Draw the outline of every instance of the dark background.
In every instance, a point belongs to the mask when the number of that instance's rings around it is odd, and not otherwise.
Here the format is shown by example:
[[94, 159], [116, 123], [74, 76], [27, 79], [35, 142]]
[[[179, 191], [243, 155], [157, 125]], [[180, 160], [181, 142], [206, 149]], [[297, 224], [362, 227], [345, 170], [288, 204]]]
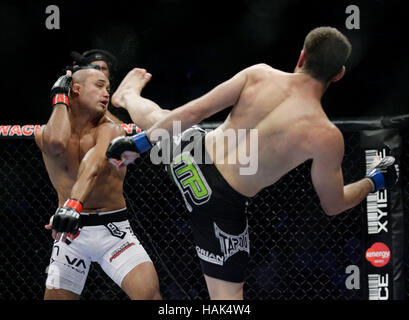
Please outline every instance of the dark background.
[[[196, 98], [250, 65], [263, 62], [281, 70], [292, 72], [296, 64], [305, 36], [312, 28], [325, 25], [335, 26], [350, 39], [353, 49], [345, 78], [331, 87], [323, 98], [323, 103], [330, 118], [407, 114], [409, 95], [407, 76], [409, 72], [409, 62], [405, 48], [409, 40], [407, 23], [409, 15], [403, 2], [375, 0], [369, 1], [244, 0], [224, 1], [162, 0], [158, 1], [59, 1], [1, 2], [0, 23], [1, 117], [0, 124], [44, 124], [50, 115], [49, 90], [66, 65], [72, 63], [69, 54], [73, 50], [81, 52], [94, 48], [106, 49], [116, 55], [120, 62], [115, 81], [120, 81], [132, 67], [144, 67], [154, 76], [142, 94], [165, 108], [172, 109]], [[360, 30], [347, 30], [345, 26], [346, 15], [345, 10], [350, 3], [360, 7]], [[47, 5], [59, 6], [61, 30], [48, 30], [45, 25]], [[209, 120], [221, 120], [227, 115], [228, 110], [214, 116]]]
[[[45, 2], [0, 2], [0, 18], [1, 124], [40, 124], [46, 122], [51, 112], [49, 90], [65, 66], [71, 63], [69, 53], [73, 50], [81, 52], [93, 48], [107, 49], [118, 57], [121, 63], [115, 80], [119, 81], [133, 67], [144, 67], [154, 76], [143, 94], [166, 108], [173, 108], [201, 95], [242, 69], [256, 63], [263, 62], [290, 73], [296, 64], [305, 36], [312, 28], [324, 25], [336, 26], [352, 41], [353, 50], [345, 78], [331, 87], [322, 100], [330, 118], [393, 115], [407, 113], [409, 62], [407, 58], [409, 13], [403, 3], [395, 1], [324, 1], [288, 0], [184, 1], [180, 0], [123, 2], [49, 1]], [[308, 179], [309, 167], [301, 166], [279, 183], [264, 191], [252, 204], [253, 257], [248, 288], [248, 297], [255, 299], [359, 299], [363, 292], [345, 289], [345, 267], [352, 264], [359, 265], [363, 260], [364, 248], [360, 241], [362, 229], [362, 208], [331, 219], [320, 212], [319, 203]], [[4, 211], [1, 229], [0, 299], [41, 299], [50, 249], [50, 234], [43, 229], [45, 213], [55, 206], [55, 195], [35, 144], [28, 140], [2, 140], [0, 178], [8, 189], [0, 192], [0, 206]], [[141, 211], [130, 216], [135, 223], [140, 222], [136, 229], [148, 251], [152, 252], [155, 244], [158, 254], [152, 254], [166, 297], [181, 299], [185, 297], [175, 287], [174, 275], [191, 297], [207, 297], [193, 245], [181, 241], [191, 241], [187, 220], [188, 216], [180, 199], [173, 196], [179, 192], [158, 170], [149, 172], [141, 165], [129, 179], [130, 199], [136, 201], [130, 207]], [[346, 139], [345, 178], [347, 183], [360, 178], [364, 168], [358, 137], [350, 135], [351, 139]], [[86, 299], [119, 299], [118, 288], [96, 271], [89, 277], [84, 294]], [[361, 30], [345, 30], [346, 8], [350, 4], [358, 5], [361, 13]], [[61, 16], [61, 30], [46, 30], [46, 7], [52, 4], [59, 5]], [[403, 166], [405, 193], [404, 199], [408, 199], [407, 166]], [[403, 163], [408, 163], [408, 134], [403, 139], [405, 145]], [[169, 250], [169, 246], [183, 249], [182, 259], [174, 259], [181, 252]], [[226, 115], [226, 111], [211, 118], [220, 121]], [[33, 159], [25, 162], [18, 160], [31, 153]], [[145, 200], [153, 195], [157, 200], [153, 203]], [[405, 254], [406, 275], [409, 265]]]

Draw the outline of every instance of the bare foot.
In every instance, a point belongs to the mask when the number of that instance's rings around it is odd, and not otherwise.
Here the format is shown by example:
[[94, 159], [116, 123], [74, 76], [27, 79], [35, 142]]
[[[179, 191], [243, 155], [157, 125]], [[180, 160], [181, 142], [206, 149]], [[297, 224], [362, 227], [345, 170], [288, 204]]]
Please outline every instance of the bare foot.
[[149, 82], [152, 76], [152, 75], [145, 70], [145, 69], [135, 68], [130, 71], [122, 81], [119, 86], [115, 92], [112, 96], [111, 100], [112, 104], [116, 107], [124, 107], [125, 109], [126, 103], [126, 97], [130, 95], [132, 96], [138, 95], [139, 97], [141, 93], [147, 82]]

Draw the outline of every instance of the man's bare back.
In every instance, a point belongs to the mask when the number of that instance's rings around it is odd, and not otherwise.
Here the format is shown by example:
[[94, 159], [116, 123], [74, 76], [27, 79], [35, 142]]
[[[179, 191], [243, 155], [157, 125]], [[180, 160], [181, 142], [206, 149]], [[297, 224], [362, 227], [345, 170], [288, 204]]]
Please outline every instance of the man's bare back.
[[[254, 67], [249, 78], [241, 93], [240, 97], [224, 123], [206, 135], [206, 148], [219, 171], [232, 187], [245, 196], [251, 197], [257, 194], [261, 189], [274, 183], [287, 173], [308, 159], [313, 158], [315, 149], [323, 136], [340, 135], [339, 131], [329, 120], [322, 109], [319, 98], [311, 93], [311, 83], [304, 74], [286, 73], [262, 64]], [[238, 162], [229, 163], [228, 156], [232, 152], [238, 155], [240, 144], [245, 144], [247, 154], [251, 155], [251, 146], [250, 129], [255, 129], [258, 145], [256, 157], [257, 169], [254, 174], [246, 175], [240, 174], [240, 169], [249, 165]], [[238, 138], [237, 130], [246, 128], [246, 139], [235, 144], [235, 150], [230, 149], [222, 142], [226, 136], [225, 131], [233, 129]], [[224, 153], [222, 161], [216, 161], [218, 152]]]

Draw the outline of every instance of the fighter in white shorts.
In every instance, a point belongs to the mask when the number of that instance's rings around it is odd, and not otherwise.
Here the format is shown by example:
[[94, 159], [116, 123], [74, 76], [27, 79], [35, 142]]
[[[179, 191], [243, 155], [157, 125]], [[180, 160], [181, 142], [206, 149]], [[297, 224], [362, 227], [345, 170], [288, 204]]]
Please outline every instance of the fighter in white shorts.
[[91, 262], [98, 262], [102, 268], [125, 292], [132, 299], [160, 299], [159, 283], [156, 271], [150, 258], [133, 233], [126, 215], [126, 204], [123, 194], [123, 184], [126, 171], [113, 168], [105, 158], [105, 152], [111, 139], [125, 134], [123, 129], [104, 115], [109, 101], [109, 80], [101, 71], [88, 67], [63, 76], [58, 79], [51, 91], [53, 111], [47, 124], [41, 127], [35, 138], [37, 145], [41, 149], [45, 165], [51, 181], [58, 195], [59, 207], [46, 228], [52, 230], [52, 236], [55, 240], [48, 272], [44, 299], [78, 299], [83, 289], [89, 270]]
[[57, 240], [54, 243], [46, 283], [47, 288], [60, 288], [71, 291], [80, 296], [90, 268], [91, 262], [97, 262], [108, 276], [119, 286], [126, 275], [136, 266], [144, 262], [151, 262], [151, 260], [135, 235], [134, 235], [126, 215], [127, 209], [122, 210], [97, 213], [86, 213], [82, 212], [80, 216], [80, 223], [82, 227], [79, 233], [72, 242], [68, 238], [65, 243]]

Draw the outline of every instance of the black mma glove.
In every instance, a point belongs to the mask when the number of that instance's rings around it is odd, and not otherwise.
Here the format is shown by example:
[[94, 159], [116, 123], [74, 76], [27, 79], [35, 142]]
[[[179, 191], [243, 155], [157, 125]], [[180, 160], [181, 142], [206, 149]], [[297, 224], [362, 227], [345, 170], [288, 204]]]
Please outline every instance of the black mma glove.
[[69, 199], [64, 203], [63, 207], [59, 207], [56, 212], [53, 218], [52, 227], [53, 230], [56, 230], [57, 233], [68, 233], [74, 236], [77, 233], [80, 226], [79, 222], [80, 216], [82, 209], [82, 204], [78, 201], [74, 199]]
[[114, 159], [121, 160], [122, 152], [128, 151], [135, 152], [139, 154], [143, 153], [151, 149], [152, 145], [148, 139], [145, 131], [130, 137], [126, 137], [122, 136], [114, 139], [110, 143], [106, 152], [106, 157], [108, 160], [113, 158]]
[[66, 75], [62, 76], [56, 81], [51, 90], [52, 106], [53, 107], [58, 104], [65, 104], [68, 109], [69, 105], [69, 93], [72, 83], [72, 76], [70, 75]]
[[376, 192], [382, 189], [391, 187], [397, 183], [398, 179], [398, 174], [394, 164], [395, 158], [391, 156], [387, 156], [381, 160], [366, 176], [372, 184], [372, 193]]

